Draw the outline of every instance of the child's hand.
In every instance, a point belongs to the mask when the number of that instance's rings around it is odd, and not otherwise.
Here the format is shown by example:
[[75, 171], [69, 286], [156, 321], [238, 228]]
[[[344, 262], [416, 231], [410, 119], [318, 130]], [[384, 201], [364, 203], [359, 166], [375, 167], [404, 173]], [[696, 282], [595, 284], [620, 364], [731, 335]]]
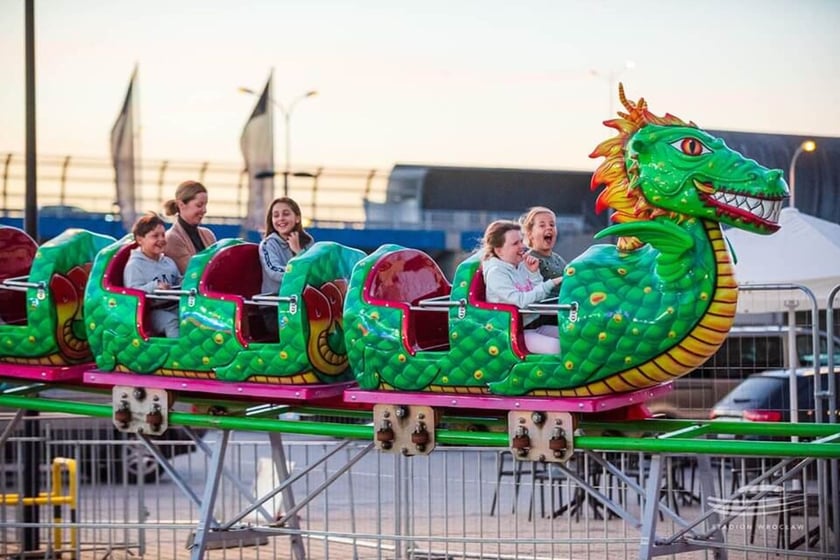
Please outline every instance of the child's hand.
[[525, 265], [529, 271], [534, 272], [538, 271], [539, 267], [539, 260], [535, 257], [531, 255], [526, 255], [524, 258]]
[[295, 231], [289, 232], [288, 243], [290, 248], [295, 255], [299, 254], [301, 251], [301, 247], [300, 243], [299, 232]]

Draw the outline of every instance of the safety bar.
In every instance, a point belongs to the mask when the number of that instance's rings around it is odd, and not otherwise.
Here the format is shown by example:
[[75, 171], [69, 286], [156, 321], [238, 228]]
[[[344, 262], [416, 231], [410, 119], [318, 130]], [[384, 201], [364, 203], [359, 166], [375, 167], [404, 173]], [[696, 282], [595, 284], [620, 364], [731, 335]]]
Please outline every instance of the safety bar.
[[262, 294], [256, 294], [249, 299], [245, 300], [246, 304], [265, 306], [271, 306], [278, 307], [280, 303], [289, 303], [289, 313], [296, 314], [298, 306], [298, 295], [286, 296], [280, 296], [269, 293], [264, 293]]
[[156, 289], [147, 296], [153, 299], [179, 301], [181, 296], [186, 296], [193, 297], [197, 294], [194, 288], [187, 290], [176, 288], [171, 288], [169, 289]]
[[416, 306], [411, 306], [410, 309], [415, 311], [424, 310], [445, 310], [452, 307], [462, 307], [466, 305], [466, 300], [462, 298], [458, 300], [451, 300], [448, 295], [438, 296], [439, 297], [430, 298], [419, 301]]
[[576, 323], [578, 316], [579, 305], [576, 301], [569, 304], [563, 304], [535, 303], [531, 304], [523, 310], [527, 312], [534, 312], [543, 315], [553, 315], [560, 311], [569, 310], [569, 320]]
[[28, 281], [28, 276], [21, 276], [19, 277], [9, 278], [2, 281], [0, 288], [16, 291], [25, 291], [30, 288], [42, 290], [46, 290], [46, 285], [45, 281], [33, 282]]
[[[573, 322], [577, 322], [579, 305], [576, 301], [569, 304], [549, 303], [545, 302], [556, 301], [558, 297], [552, 297], [537, 303], [531, 304], [521, 310], [524, 312], [545, 315], [553, 315], [560, 311], [569, 311], [569, 320]], [[414, 311], [425, 310], [445, 310], [452, 307], [457, 307], [461, 309], [459, 315], [462, 319], [465, 314], [466, 299], [452, 300], [447, 296], [439, 296], [437, 297], [420, 300], [416, 306], [411, 306], [410, 309]]]

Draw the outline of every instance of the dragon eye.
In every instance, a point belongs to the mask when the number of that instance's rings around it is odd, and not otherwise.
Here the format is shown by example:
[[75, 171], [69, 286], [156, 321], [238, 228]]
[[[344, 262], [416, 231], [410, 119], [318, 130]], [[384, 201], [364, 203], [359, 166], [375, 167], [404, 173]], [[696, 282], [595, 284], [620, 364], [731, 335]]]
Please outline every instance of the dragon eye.
[[679, 150], [684, 154], [692, 156], [698, 156], [712, 152], [701, 142], [697, 138], [686, 137], [673, 142], [670, 145]]

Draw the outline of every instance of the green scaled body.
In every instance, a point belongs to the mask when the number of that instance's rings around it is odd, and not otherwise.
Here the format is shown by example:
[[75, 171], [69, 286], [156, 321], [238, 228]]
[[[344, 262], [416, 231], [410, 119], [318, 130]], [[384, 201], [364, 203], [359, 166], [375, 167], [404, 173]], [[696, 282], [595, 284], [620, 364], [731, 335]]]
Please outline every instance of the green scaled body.
[[[0, 362], [37, 365], [64, 366], [92, 361], [92, 357], [84, 325], [82, 310], [84, 293], [92, 263], [99, 250], [113, 242], [113, 238], [79, 229], [70, 229], [37, 248], [27, 275], [19, 280], [29, 285], [25, 288], [25, 312], [15, 324], [0, 324]], [[4, 251], [12, 251], [17, 257], [30, 254], [35, 242], [16, 228], [3, 227], [4, 234], [13, 230], [17, 232], [13, 246], [5, 246]]]
[[[596, 210], [612, 210], [615, 224], [601, 231], [595, 238], [616, 237], [617, 243], [596, 245], [571, 261], [565, 270], [558, 303], [576, 307], [575, 315], [564, 309], [557, 312], [560, 352], [556, 355], [530, 354], [517, 334], [522, 327], [521, 309], [485, 302], [479, 255], [472, 255], [457, 268], [447, 303], [446, 324], [420, 317], [431, 312], [414, 297], [423, 290], [413, 290], [407, 298], [393, 290], [388, 298], [378, 297], [379, 285], [401, 268], [407, 249], [387, 244], [356, 266], [345, 308], [348, 353], [360, 387], [367, 389], [583, 397], [631, 391], [661, 384], [692, 371], [716, 351], [728, 333], [735, 316], [737, 289], [732, 258], [722, 233], [721, 224], [765, 234], [778, 230], [778, 215], [788, 191], [780, 170], [769, 170], [727, 147], [723, 141], [670, 115], [661, 118], [650, 113], [644, 100], [629, 102], [620, 89], [620, 97], [628, 112], [606, 123], [620, 134], [598, 146], [591, 156], [607, 158], [593, 175], [593, 187], [603, 186]], [[429, 323], [448, 332], [448, 346], [414, 344]], [[433, 275], [433, 266], [399, 278], [403, 285], [421, 284]]]
[[88, 329], [98, 368], [108, 371], [127, 371], [171, 376], [281, 384], [319, 384], [351, 379], [347, 368], [342, 329], [342, 310], [344, 291], [353, 266], [364, 253], [335, 243], [318, 243], [290, 261], [279, 294], [269, 294], [282, 299], [277, 308], [278, 337], [265, 336], [264, 318], [251, 298], [258, 293], [261, 282], [261, 270], [255, 244], [231, 239], [222, 240], [194, 256], [188, 265], [179, 298], [180, 335], [177, 339], [149, 335], [140, 330], [139, 297], [132, 291], [110, 285], [105, 273], [109, 264], [130, 242], [126, 239], [104, 250], [97, 258], [92, 275], [97, 280], [89, 285], [85, 306]]

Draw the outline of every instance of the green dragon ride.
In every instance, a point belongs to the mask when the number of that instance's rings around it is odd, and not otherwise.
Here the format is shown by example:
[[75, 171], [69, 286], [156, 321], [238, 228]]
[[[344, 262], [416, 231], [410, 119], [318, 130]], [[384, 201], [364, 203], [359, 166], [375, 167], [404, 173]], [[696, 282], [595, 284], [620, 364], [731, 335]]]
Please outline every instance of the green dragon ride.
[[91, 362], [92, 358], [82, 313], [84, 293], [93, 261], [99, 250], [114, 242], [113, 238], [79, 229], [70, 229], [39, 247], [33, 239], [17, 228], [2, 226], [0, 230], [0, 253], [2, 260], [1, 312], [3, 321], [0, 325], [0, 363], [21, 365], [60, 367]]
[[[576, 313], [558, 312], [560, 355], [528, 354], [518, 339], [519, 311], [511, 306], [484, 303], [479, 256], [474, 254], [457, 268], [448, 298], [433, 263], [408, 267], [405, 262], [418, 262], [413, 250], [387, 244], [359, 263], [353, 273], [344, 312], [348, 355], [361, 389], [581, 397], [619, 393], [654, 386], [686, 374], [704, 362], [721, 346], [734, 320], [738, 291], [731, 257], [720, 226], [724, 224], [767, 235], [778, 229], [778, 216], [788, 192], [781, 170], [770, 170], [730, 149], [723, 141], [669, 114], [660, 117], [649, 112], [646, 100], [628, 101], [619, 85], [620, 100], [626, 110], [604, 124], [619, 133], [596, 147], [590, 157], [605, 158], [593, 174], [592, 189], [603, 188], [597, 199], [596, 211], [610, 210], [613, 224], [596, 234], [597, 239], [616, 235], [618, 243], [594, 245], [566, 266], [559, 296], [560, 304], [575, 304]], [[444, 341], [423, 334], [423, 328], [449, 333]]]
[[[342, 311], [347, 284], [352, 268], [364, 255], [361, 251], [330, 242], [317, 243], [290, 261], [278, 294], [259, 294], [262, 274], [256, 244], [234, 239], [221, 240], [194, 256], [188, 265], [181, 288], [163, 297], [175, 297], [179, 301], [180, 337], [166, 338], [145, 331], [145, 314], [154, 297], [122, 285], [122, 271], [130, 250], [137, 246], [128, 237], [100, 251], [94, 263], [85, 299], [85, 318], [88, 336], [100, 370], [237, 382], [245, 381], [281, 385], [315, 385], [352, 380], [344, 345]], [[274, 333], [266, 321], [277, 324]]]

